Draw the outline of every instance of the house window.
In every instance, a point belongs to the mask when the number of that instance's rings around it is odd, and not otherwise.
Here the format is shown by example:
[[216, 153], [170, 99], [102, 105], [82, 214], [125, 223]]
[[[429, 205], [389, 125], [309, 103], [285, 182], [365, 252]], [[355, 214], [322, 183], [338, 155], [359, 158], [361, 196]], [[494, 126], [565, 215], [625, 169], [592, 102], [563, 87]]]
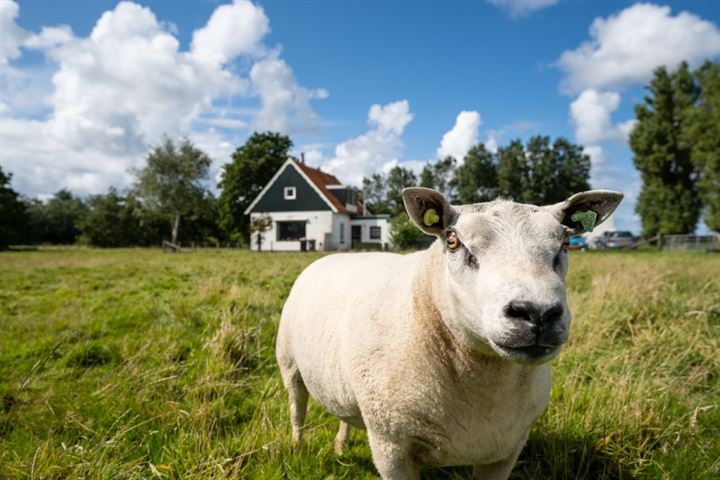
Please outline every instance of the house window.
[[284, 187], [284, 199], [287, 200], [292, 200], [296, 199], [296, 187], [292, 186], [287, 186], [289, 187]]
[[340, 223], [340, 243], [342, 244], [344, 243], [345, 231], [345, 225], [344, 223]]
[[306, 233], [306, 221], [279, 221], [276, 226], [277, 236], [277, 241], [291, 241], [298, 240], [305, 237]]
[[370, 238], [373, 239], [380, 239], [381, 237], [381, 227], [379, 226], [370, 226]]

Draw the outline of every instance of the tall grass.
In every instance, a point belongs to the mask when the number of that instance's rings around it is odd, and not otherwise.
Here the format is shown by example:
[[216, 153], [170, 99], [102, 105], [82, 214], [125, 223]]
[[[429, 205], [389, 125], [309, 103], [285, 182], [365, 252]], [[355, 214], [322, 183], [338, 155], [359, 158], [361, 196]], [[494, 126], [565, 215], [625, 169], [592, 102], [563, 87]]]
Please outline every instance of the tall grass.
[[[297, 273], [320, 255], [204, 251], [166, 256], [154, 250], [69, 250], [0, 253], [0, 478], [58, 478], [118, 479], [151, 478], [245, 478], [249, 479], [376, 478], [365, 435], [356, 431], [346, 454], [337, 458], [331, 445], [338, 422], [312, 402], [304, 446], [291, 447], [286, 398], [274, 363], [273, 343], [280, 310]], [[568, 282], [570, 304], [575, 316], [570, 342], [555, 364], [551, 406], [534, 428], [512, 479], [711, 479], [720, 473], [720, 256], [641, 253], [573, 254]], [[470, 478], [468, 468], [426, 470], [424, 478]]]

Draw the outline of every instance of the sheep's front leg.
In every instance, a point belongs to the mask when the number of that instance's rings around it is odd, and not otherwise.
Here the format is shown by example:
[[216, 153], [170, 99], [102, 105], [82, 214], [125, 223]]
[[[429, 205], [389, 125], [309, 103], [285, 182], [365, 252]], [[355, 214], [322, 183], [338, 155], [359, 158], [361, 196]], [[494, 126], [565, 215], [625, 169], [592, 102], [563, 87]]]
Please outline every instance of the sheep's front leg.
[[491, 464], [481, 465], [477, 465], [474, 467], [473, 478], [476, 480], [507, 480], [509, 477], [526, 442], [527, 436], [526, 439], [521, 442], [513, 453], [507, 459]]
[[413, 461], [409, 445], [403, 445], [368, 430], [368, 438], [374, 463], [380, 475], [383, 480], [419, 480], [419, 466]]

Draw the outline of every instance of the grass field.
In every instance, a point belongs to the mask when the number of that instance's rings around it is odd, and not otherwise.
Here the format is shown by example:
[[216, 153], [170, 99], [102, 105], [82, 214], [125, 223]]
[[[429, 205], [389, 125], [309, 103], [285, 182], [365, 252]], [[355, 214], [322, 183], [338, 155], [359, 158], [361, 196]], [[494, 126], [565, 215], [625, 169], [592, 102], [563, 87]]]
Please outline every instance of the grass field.
[[[313, 402], [304, 446], [292, 449], [286, 399], [274, 361], [273, 344], [281, 307], [298, 272], [320, 255], [206, 251], [171, 255], [141, 250], [48, 250], [0, 253], [0, 478], [71, 478], [104, 479], [146, 478], [349, 479], [376, 478], [365, 434], [355, 431], [347, 454], [337, 458], [331, 444], [338, 423]], [[512, 479], [711, 479], [720, 475], [720, 256], [638, 253], [573, 253], [568, 281], [569, 297], [574, 319], [570, 343], [554, 364], [554, 383], [549, 409], [536, 425]], [[470, 469], [426, 470], [423, 479], [469, 478]]]

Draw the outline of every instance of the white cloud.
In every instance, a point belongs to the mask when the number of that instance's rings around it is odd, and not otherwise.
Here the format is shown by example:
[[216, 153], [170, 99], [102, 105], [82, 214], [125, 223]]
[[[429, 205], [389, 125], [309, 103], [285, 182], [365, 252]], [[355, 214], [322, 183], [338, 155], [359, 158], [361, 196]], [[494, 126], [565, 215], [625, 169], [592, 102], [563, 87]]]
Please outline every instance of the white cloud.
[[324, 153], [324, 150], [334, 145], [330, 143], [310, 143], [304, 144], [296, 145], [291, 152], [291, 155], [298, 159], [304, 159], [305, 163], [312, 167], [320, 167], [329, 160]]
[[403, 145], [401, 139], [393, 133], [381, 131], [376, 129], [337, 145], [335, 149], [335, 157], [323, 165], [327, 170], [341, 178], [341, 180], [352, 185], [360, 185], [363, 177], [379, 172], [388, 165], [394, 166], [399, 160], [400, 153]]
[[[0, 0], [0, 31], [3, 36], [1, 55], [4, 61], [19, 58], [23, 48], [40, 49], [47, 57], [53, 70], [43, 76], [53, 81], [34, 81], [36, 67], [4, 68], [0, 80], [0, 99], [3, 103], [3, 127], [0, 133], [4, 167], [15, 174], [14, 180], [23, 194], [46, 195], [64, 187], [71, 187], [79, 193], [96, 193], [112, 185], [123, 186], [132, 180], [126, 170], [142, 163], [147, 150], [166, 134], [174, 138], [185, 135], [198, 140], [205, 150], [226, 160], [229, 142], [240, 142], [236, 132], [252, 124], [275, 128], [286, 133], [295, 126], [311, 123], [317, 118], [309, 103], [310, 99], [327, 97], [326, 90], [307, 90], [296, 83], [291, 69], [278, 55], [279, 49], [268, 49], [261, 42], [269, 27], [269, 22], [262, 9], [245, 0], [218, 7], [205, 25], [194, 33], [191, 51], [182, 51], [172, 24], [159, 21], [151, 9], [131, 2], [121, 2], [112, 10], [104, 12], [88, 37], [76, 37], [68, 26], [43, 27], [39, 33], [26, 32], [15, 25], [18, 9], [16, 3]], [[249, 109], [242, 103], [257, 98], [261, 101], [261, 109]], [[249, 68], [256, 61], [249, 78], [243, 77], [241, 67]], [[228, 108], [216, 108], [215, 103], [224, 103]], [[279, 123], [269, 124], [269, 117]]]
[[498, 145], [496, 136], [492, 132], [488, 132], [488, 136], [487, 139], [484, 144], [485, 148], [490, 152], [494, 154], [497, 153], [498, 149]]
[[585, 144], [595, 144], [607, 140], [614, 140], [625, 141], [636, 120], [632, 119], [617, 125], [612, 124], [611, 115], [619, 107], [621, 98], [618, 92], [601, 92], [591, 89], [583, 91], [570, 105], [571, 118], [576, 128], [576, 138], [578, 142]]
[[407, 100], [403, 100], [382, 106], [375, 104], [371, 106], [368, 117], [370, 122], [376, 125], [379, 129], [400, 135], [408, 124], [412, 121], [414, 114], [409, 111], [409, 104]]
[[591, 167], [590, 182], [593, 189], [609, 189], [621, 191], [626, 196], [614, 214], [615, 228], [632, 230], [639, 233], [639, 218], [634, 212], [634, 207], [641, 183], [637, 170], [620, 167], [606, 157], [605, 149], [599, 145], [584, 146], [584, 151], [591, 159]]
[[623, 140], [628, 140], [629, 136], [637, 122], [637, 119], [630, 119], [626, 121], [617, 124], [617, 129], [618, 129]]
[[318, 167], [322, 165], [326, 159], [325, 158], [322, 149], [309, 149], [303, 153], [304, 157], [304, 161], [309, 165], [313, 167]]
[[505, 125], [497, 129], [489, 129], [486, 134], [486, 139], [484, 143], [486, 150], [496, 154], [501, 142], [505, 142], [510, 135], [516, 137], [528, 132], [541, 130], [542, 126], [539, 122], [521, 120], [510, 124]]
[[684, 59], [694, 64], [706, 58], [720, 54], [720, 32], [717, 26], [691, 13], [683, 12], [673, 16], [670, 7], [640, 2], [606, 18], [596, 18], [590, 28], [590, 40], [583, 43], [575, 50], [565, 51], [556, 64], [568, 74], [562, 84], [563, 90], [573, 93], [586, 89], [617, 88], [646, 82], [651, 78], [653, 70], [660, 65], [666, 65], [672, 68]]
[[639, 227], [638, 217], [633, 212], [640, 181], [637, 171], [626, 166], [620, 167], [614, 158], [606, 158], [605, 149], [608, 141], [626, 141], [636, 121], [632, 119], [613, 124], [611, 116], [620, 106], [620, 93], [623, 89], [645, 84], [651, 79], [655, 68], [663, 64], [671, 69], [685, 59], [693, 66], [720, 53], [720, 31], [716, 25], [686, 11], [672, 16], [670, 7], [644, 3], [638, 3], [606, 18], [596, 18], [590, 28], [590, 39], [574, 50], [564, 51], [555, 65], [567, 73], [561, 84], [561, 90], [567, 93], [580, 93], [570, 106], [570, 116], [576, 128], [576, 140], [586, 144], [585, 151], [592, 159], [591, 181], [594, 188], [617, 188], [625, 193], [626, 197], [617, 212], [618, 226], [635, 230]]
[[260, 61], [254, 64], [250, 73], [250, 77], [253, 87], [257, 90], [262, 102], [262, 106], [255, 119], [254, 125], [257, 130], [268, 130], [286, 133], [293, 131], [303, 131], [312, 129], [317, 125], [318, 119], [310, 104], [310, 100], [327, 98], [328, 94], [325, 89], [310, 90], [300, 86], [296, 81], [293, 71], [284, 61], [278, 58], [272, 57]]
[[189, 135], [190, 140], [200, 149], [204, 151], [213, 161], [210, 167], [209, 176], [211, 180], [209, 186], [212, 191], [217, 193], [217, 184], [221, 181], [222, 165], [229, 162], [232, 154], [240, 143], [241, 139], [237, 136], [229, 138], [212, 128], [202, 132], [194, 132]]
[[2, 118], [2, 145], [3, 167], [13, 173], [13, 183], [21, 193], [46, 197], [62, 188], [72, 188], [77, 194], [87, 194], [100, 192], [112, 185], [128, 185], [131, 179], [127, 168], [138, 166], [142, 156], [132, 157], [123, 152], [105, 151], [99, 152], [94, 148], [68, 148], [64, 138], [55, 131], [51, 123], [42, 121], [8, 118]]
[[63, 25], [58, 27], [43, 27], [40, 34], [36, 34], [32, 35], [26, 39], [23, 45], [28, 48], [43, 49], [47, 49], [55, 47], [71, 41], [74, 36], [71, 28], [67, 25]]
[[595, 144], [590, 146], [585, 146], [582, 152], [589, 156], [591, 160], [591, 165], [594, 169], [601, 165], [605, 163], [605, 159], [603, 147]]
[[198, 61], [206, 61], [218, 64], [224, 64], [242, 54], [259, 55], [265, 50], [260, 40], [270, 31], [269, 21], [262, 8], [246, 0], [234, 0], [233, 4], [219, 6], [212, 14], [206, 26], [194, 32], [191, 46], [192, 54]]
[[325, 162], [323, 167], [340, 178], [344, 182], [353, 185], [361, 185], [363, 177], [382, 171], [387, 171], [398, 164], [403, 144], [400, 137], [406, 127], [413, 117], [407, 99], [382, 106], [375, 104], [370, 107], [368, 115], [368, 122], [374, 127], [366, 133], [337, 145], [335, 149], [335, 157]]
[[591, 171], [591, 184], [593, 189], [609, 189], [621, 191], [625, 197], [614, 214], [615, 228], [627, 229], [639, 234], [640, 228], [640, 218], [634, 211], [636, 202], [642, 183], [638, 172], [634, 169], [628, 169], [617, 166], [606, 158], [603, 149], [598, 146], [596, 151], [591, 147], [586, 147], [585, 152], [591, 156], [593, 163]]
[[463, 111], [457, 116], [455, 124], [450, 131], [446, 132], [443, 137], [440, 146], [437, 150], [437, 154], [439, 158], [443, 158], [447, 156], [452, 156], [461, 163], [465, 156], [470, 149], [478, 143], [478, 131], [482, 122], [480, 114], [475, 111]]
[[419, 178], [420, 175], [424, 167], [431, 162], [428, 160], [405, 160], [398, 163], [398, 165], [413, 172]]
[[509, 13], [511, 17], [515, 18], [531, 14], [531, 13], [557, 4], [560, 0], [485, 0], [491, 4], [506, 9]]
[[52, 80], [55, 70], [48, 65], [35, 66], [19, 69], [8, 65], [0, 69], [0, 101], [6, 104], [7, 109], [5, 113], [9, 116], [16, 112], [22, 112], [26, 116], [35, 118], [49, 112], [52, 107]]
[[0, 65], [4, 66], [21, 55], [20, 47], [28, 35], [25, 31], [16, 24], [15, 19], [18, 15], [19, 7], [17, 3], [11, 0], [0, 0]]

